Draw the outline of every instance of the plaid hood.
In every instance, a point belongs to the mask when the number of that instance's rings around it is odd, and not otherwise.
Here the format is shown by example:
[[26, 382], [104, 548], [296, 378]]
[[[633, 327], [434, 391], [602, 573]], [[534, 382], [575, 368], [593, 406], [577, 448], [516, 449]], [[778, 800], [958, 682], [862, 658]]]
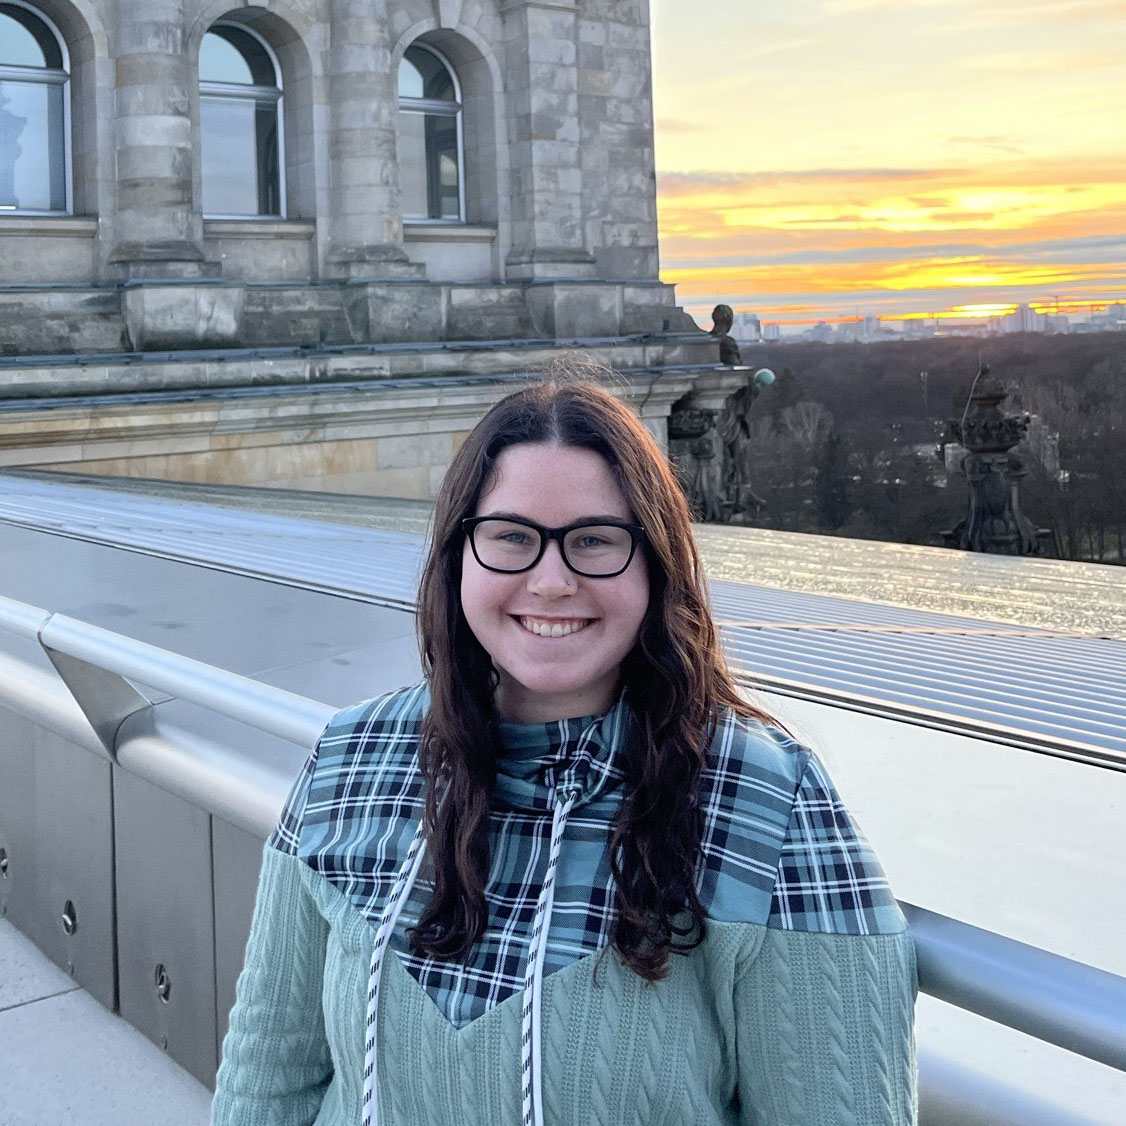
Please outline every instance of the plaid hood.
[[630, 727], [630, 712], [624, 697], [605, 715], [532, 724], [503, 723], [498, 726], [504, 753], [497, 762], [493, 803], [495, 808], [551, 814], [561, 793], [576, 794], [572, 809], [582, 808], [604, 795], [614, 794], [624, 783], [626, 773], [620, 764], [626, 750]]

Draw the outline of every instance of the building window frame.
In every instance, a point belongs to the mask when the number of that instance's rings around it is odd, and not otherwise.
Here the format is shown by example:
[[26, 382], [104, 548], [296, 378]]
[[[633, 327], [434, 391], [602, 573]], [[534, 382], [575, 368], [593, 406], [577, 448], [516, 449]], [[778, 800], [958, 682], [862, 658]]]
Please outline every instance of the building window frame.
[[[200, 155], [201, 195], [207, 190], [202, 160], [204, 108], [208, 101], [237, 101], [257, 105], [268, 104], [272, 106], [276, 128], [277, 210], [253, 212], [214, 212], [203, 209], [203, 218], [209, 220], [226, 220], [275, 222], [287, 219], [286, 153], [284, 119], [284, 93], [282, 68], [276, 53], [264, 37], [244, 24], [229, 20], [219, 20], [209, 26], [203, 38], [219, 29], [229, 28], [254, 40], [263, 50], [272, 67], [275, 82], [273, 86], [221, 82], [199, 79], [200, 123]], [[261, 154], [256, 152], [256, 162], [260, 162]]]
[[[0, 81], [61, 89], [61, 117], [57, 157], [62, 163], [63, 197], [61, 208], [27, 208], [0, 203], [0, 218], [11, 216], [56, 216], [73, 214], [72, 147], [70, 56], [65, 39], [53, 21], [37, 7], [22, 0], [3, 0], [5, 6], [25, 10], [50, 33], [59, 51], [62, 64], [61, 69], [0, 64]], [[48, 153], [48, 169], [52, 155]]]
[[[398, 95], [399, 123], [405, 114], [451, 118], [455, 120], [456, 136], [458, 191], [458, 213], [457, 217], [425, 216], [403, 214], [404, 225], [419, 226], [464, 226], [466, 221], [464, 127], [463, 118], [464, 107], [461, 84], [456, 69], [443, 53], [425, 41], [415, 40], [405, 51], [399, 66], [409, 65], [407, 55], [413, 50], [423, 51], [433, 56], [448, 74], [454, 91], [454, 100], [420, 98]], [[428, 202], [433, 189], [430, 182], [429, 153], [424, 156], [426, 164]]]

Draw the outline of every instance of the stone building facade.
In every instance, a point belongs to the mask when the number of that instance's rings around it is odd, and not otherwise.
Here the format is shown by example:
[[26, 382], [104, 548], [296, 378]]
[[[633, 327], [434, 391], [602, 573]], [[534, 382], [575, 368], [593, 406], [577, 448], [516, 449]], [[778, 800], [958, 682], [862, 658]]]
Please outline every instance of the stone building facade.
[[658, 279], [648, 0], [271, 0], [241, 8], [224, 0], [0, 0], [0, 353], [17, 354], [342, 343], [617, 336], [692, 327]]
[[460, 440], [487, 407], [520, 380], [576, 350], [616, 371], [612, 383], [664, 443], [674, 403], [718, 407], [742, 377], [717, 367], [718, 346], [683, 313], [658, 275], [648, 0], [270, 0], [240, 8], [228, 0], [0, 0], [0, 466], [420, 497], [432, 496]]

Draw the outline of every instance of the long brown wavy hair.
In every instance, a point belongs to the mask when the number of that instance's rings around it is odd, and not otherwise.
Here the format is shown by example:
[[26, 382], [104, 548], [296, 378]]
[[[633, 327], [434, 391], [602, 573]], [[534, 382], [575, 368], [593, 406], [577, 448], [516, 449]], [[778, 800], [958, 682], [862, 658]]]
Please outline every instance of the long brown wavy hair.
[[489, 811], [500, 739], [494, 694], [498, 678], [490, 658], [469, 628], [460, 604], [464, 536], [460, 521], [476, 513], [478, 502], [493, 480], [498, 456], [506, 447], [527, 443], [549, 443], [591, 450], [606, 460], [638, 524], [643, 525], [651, 596], [636, 644], [620, 666], [634, 720], [626, 758], [625, 796], [614, 824], [609, 851], [618, 907], [612, 940], [624, 963], [650, 982], [666, 974], [669, 951], [685, 952], [702, 942], [706, 923], [696, 887], [704, 822], [698, 793], [710, 739], [720, 708], [769, 720], [740, 697], [727, 669], [710, 612], [702, 567], [692, 537], [688, 504], [665, 456], [636, 415], [597, 384], [549, 379], [512, 393], [494, 406], [470, 434], [451, 463], [436, 501], [432, 544], [421, 581], [417, 621], [423, 662], [433, 701], [422, 731], [420, 762], [426, 782], [426, 832], [436, 875], [432, 896], [410, 938], [415, 950], [446, 960], [464, 955], [480, 937], [489, 919], [485, 891], [490, 862]]

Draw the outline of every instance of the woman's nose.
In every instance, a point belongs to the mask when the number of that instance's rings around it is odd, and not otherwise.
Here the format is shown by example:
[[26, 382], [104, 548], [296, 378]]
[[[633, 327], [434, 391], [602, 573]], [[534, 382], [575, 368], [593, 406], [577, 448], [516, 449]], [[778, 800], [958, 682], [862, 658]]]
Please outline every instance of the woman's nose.
[[530, 590], [541, 595], [572, 592], [576, 588], [575, 576], [565, 562], [558, 542], [554, 540], [548, 543], [543, 555], [537, 563], [528, 573], [528, 586]]

